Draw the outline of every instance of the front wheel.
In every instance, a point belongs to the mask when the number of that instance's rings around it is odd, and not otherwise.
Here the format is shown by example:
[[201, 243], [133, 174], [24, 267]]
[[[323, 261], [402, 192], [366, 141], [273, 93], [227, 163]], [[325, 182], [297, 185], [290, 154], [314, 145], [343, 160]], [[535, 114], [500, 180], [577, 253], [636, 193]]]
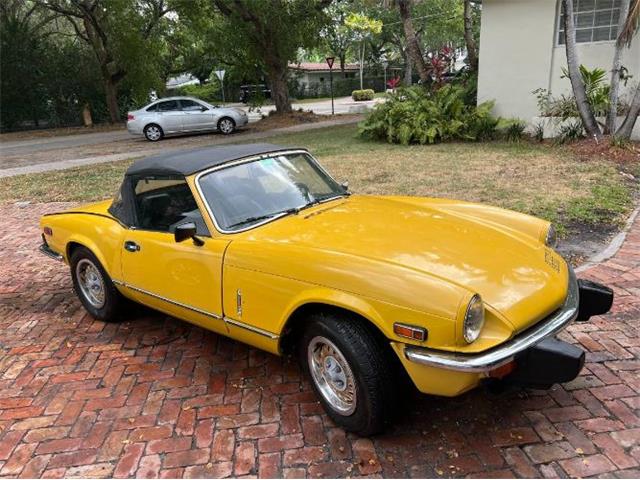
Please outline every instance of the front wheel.
[[120, 320], [119, 311], [124, 300], [116, 289], [111, 279], [99, 261], [91, 251], [83, 247], [78, 247], [72, 253], [70, 259], [71, 272], [74, 289], [85, 309], [96, 319], [109, 322]]
[[218, 123], [218, 130], [222, 133], [226, 135], [233, 133], [236, 127], [234, 120], [228, 117], [223, 117], [225, 118], [220, 119]]
[[381, 432], [391, 417], [396, 400], [395, 382], [392, 364], [389, 360], [384, 345], [363, 321], [346, 316], [322, 313], [312, 315], [307, 328], [301, 338], [299, 355], [301, 362], [310, 377], [314, 389], [327, 413], [336, 424], [349, 431], [365, 436]]

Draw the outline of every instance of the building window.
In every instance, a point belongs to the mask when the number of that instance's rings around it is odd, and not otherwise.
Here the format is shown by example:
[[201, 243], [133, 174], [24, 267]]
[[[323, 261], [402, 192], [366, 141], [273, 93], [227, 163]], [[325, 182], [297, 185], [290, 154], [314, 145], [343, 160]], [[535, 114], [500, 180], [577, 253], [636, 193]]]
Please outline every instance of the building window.
[[[615, 40], [617, 37], [618, 27], [620, 19], [620, 6], [621, 0], [573, 0], [574, 12], [574, 21], [576, 28], [576, 43], [582, 43]], [[564, 32], [564, 14], [563, 10], [559, 16], [558, 33], [558, 44], [561, 45], [565, 44]]]

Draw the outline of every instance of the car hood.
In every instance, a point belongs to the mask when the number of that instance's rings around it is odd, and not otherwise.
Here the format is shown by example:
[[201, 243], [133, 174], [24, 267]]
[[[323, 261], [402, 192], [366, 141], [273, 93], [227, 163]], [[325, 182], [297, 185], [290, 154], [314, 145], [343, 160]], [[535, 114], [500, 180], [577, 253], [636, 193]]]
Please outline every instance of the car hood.
[[556, 310], [562, 304], [567, 292], [568, 274], [565, 262], [554, 252], [529, 235], [484, 219], [480, 216], [465, 214], [441, 201], [425, 199], [420, 203], [404, 201], [401, 197], [355, 196], [327, 203], [278, 220], [249, 232], [249, 239], [293, 244], [386, 262], [442, 279], [481, 295], [485, 303], [520, 331]]

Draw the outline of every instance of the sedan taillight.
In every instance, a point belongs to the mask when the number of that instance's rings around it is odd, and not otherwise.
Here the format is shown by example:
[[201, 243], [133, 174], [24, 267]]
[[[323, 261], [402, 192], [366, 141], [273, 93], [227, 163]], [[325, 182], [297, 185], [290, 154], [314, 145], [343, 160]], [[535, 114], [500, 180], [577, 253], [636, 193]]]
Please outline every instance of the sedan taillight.
[[127, 116], [127, 120], [130, 121], [131, 121], [135, 119], [134, 115], [133, 115], [130, 113], [128, 113]]

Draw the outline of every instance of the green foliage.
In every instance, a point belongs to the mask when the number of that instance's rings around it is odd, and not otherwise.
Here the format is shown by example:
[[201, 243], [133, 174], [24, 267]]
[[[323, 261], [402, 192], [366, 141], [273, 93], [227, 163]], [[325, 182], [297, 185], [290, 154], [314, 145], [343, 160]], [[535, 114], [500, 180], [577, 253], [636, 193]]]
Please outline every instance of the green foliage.
[[222, 95], [220, 85], [212, 82], [202, 85], [188, 85], [175, 89], [176, 95], [181, 95], [195, 97], [210, 103], [215, 104], [221, 101]]
[[353, 100], [356, 101], [366, 101], [373, 100], [375, 94], [374, 90], [370, 89], [365, 89], [361, 90], [354, 90], [351, 95]]
[[[595, 68], [591, 70], [580, 64], [580, 72], [582, 80], [584, 83], [588, 100], [593, 112], [596, 117], [606, 117], [609, 106], [609, 100], [610, 86], [607, 82], [607, 72], [600, 68]], [[536, 97], [538, 106], [541, 116], [550, 117], [556, 117], [564, 121], [570, 118], [579, 117], [578, 111], [575, 99], [572, 94], [568, 95], [562, 94], [554, 98], [547, 89], [540, 88], [533, 91]], [[619, 102], [619, 114], [622, 115], [628, 110], [628, 105], [623, 102]], [[568, 72], [564, 67], [562, 78], [568, 78]]]
[[556, 138], [555, 143], [560, 144], [571, 142], [584, 138], [584, 129], [581, 121], [575, 121], [562, 125], [559, 129], [558, 135]]
[[543, 142], [544, 138], [545, 130], [545, 126], [543, 122], [538, 122], [534, 127], [533, 137], [536, 141], [541, 142]]
[[518, 119], [511, 119], [503, 122], [498, 128], [502, 138], [510, 142], [519, 142], [523, 138], [525, 131], [526, 127], [526, 123]]
[[412, 144], [431, 144], [444, 141], [459, 140], [477, 141], [490, 139], [494, 137], [498, 120], [490, 114], [494, 103], [486, 102], [477, 106], [466, 105], [464, 101], [464, 89], [458, 86], [446, 85], [438, 90], [431, 92], [421, 87], [413, 87], [400, 89], [394, 94], [389, 95], [386, 102], [377, 105], [368, 117], [360, 126], [359, 132], [361, 136], [372, 139], [385, 140], [389, 143]]

